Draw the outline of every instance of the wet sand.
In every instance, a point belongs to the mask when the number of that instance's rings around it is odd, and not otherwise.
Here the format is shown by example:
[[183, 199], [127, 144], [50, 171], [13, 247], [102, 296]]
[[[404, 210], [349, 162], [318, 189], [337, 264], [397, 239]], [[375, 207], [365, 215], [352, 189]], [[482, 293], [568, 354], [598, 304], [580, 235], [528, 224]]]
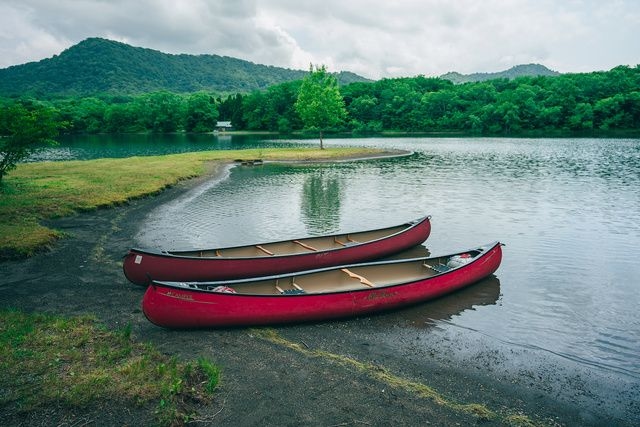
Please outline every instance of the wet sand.
[[[507, 415], [523, 414], [536, 423], [547, 425], [633, 425], [633, 419], [612, 419], [591, 406], [592, 401], [578, 397], [589, 392], [570, 377], [560, 379], [571, 388], [562, 392], [553, 389], [556, 372], [538, 372], [536, 378], [509, 377], [502, 370], [503, 358], [488, 351], [478, 362], [465, 367], [448, 355], [466, 344], [451, 342], [436, 333], [420, 343], [402, 324], [431, 310], [458, 311], [467, 308], [462, 299], [452, 308], [444, 308], [437, 301], [403, 311], [345, 320], [264, 328], [243, 328], [185, 331], [164, 330], [148, 322], [141, 311], [140, 304], [145, 289], [129, 283], [122, 273], [121, 258], [131, 246], [137, 246], [134, 237], [147, 211], [170, 201], [207, 179], [213, 179], [225, 167], [220, 164], [213, 167], [206, 176], [183, 182], [155, 196], [132, 201], [124, 206], [84, 213], [48, 223], [70, 236], [59, 241], [52, 250], [29, 259], [1, 263], [0, 306], [69, 316], [83, 314], [94, 315], [110, 329], [130, 324], [136, 341], [151, 341], [164, 353], [190, 360], [205, 356], [223, 368], [222, 380], [213, 403], [200, 409], [195, 424], [230, 426], [268, 425], [351, 426], [418, 425], [450, 426], [469, 425], [508, 425]], [[147, 425], [152, 423], [151, 412], [117, 402], [105, 402], [96, 407], [74, 410], [57, 407], [31, 413], [27, 418], [17, 414], [3, 414], [6, 425]], [[454, 405], [454, 403], [483, 405], [500, 416], [487, 421]], [[449, 403], [440, 404], [437, 398], [426, 397], [416, 385], [428, 386]], [[499, 293], [494, 283], [482, 283], [489, 293]], [[275, 333], [282, 341], [264, 338]], [[350, 361], [368, 364], [364, 369]], [[402, 386], [403, 381], [415, 388]]]

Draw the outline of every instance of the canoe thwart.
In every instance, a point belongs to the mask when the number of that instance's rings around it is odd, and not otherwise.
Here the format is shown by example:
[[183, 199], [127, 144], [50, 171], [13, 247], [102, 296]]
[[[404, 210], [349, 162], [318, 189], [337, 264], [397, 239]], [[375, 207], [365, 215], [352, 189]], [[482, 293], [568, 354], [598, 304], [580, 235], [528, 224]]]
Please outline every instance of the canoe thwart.
[[359, 280], [360, 282], [361, 283], [365, 285], [370, 287], [374, 287], [375, 285], [367, 279], [364, 277], [353, 272], [346, 268], [340, 269], [352, 278]]
[[314, 251], [318, 251], [318, 249], [314, 247], [304, 243], [297, 240], [293, 240], [293, 243], [297, 244], [307, 249]]
[[259, 245], [255, 245], [256, 248], [265, 253], [268, 255], [273, 256], [274, 254], [274, 253], [270, 251]]

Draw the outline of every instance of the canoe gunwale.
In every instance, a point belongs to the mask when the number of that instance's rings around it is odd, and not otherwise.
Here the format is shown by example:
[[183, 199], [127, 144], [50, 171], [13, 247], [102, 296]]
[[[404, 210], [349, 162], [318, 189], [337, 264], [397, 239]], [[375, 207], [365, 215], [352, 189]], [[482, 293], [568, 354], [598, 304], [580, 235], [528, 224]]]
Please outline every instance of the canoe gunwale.
[[[370, 292], [378, 290], [386, 290], [397, 287], [404, 286], [420, 281], [457, 273], [464, 269], [468, 269], [483, 259], [498, 246], [505, 245], [498, 241], [494, 242], [454, 253], [435, 256], [413, 258], [397, 260], [376, 261], [326, 267], [317, 269], [267, 276], [238, 279], [200, 282], [189, 281], [185, 282], [151, 280], [148, 286], [157, 287], [155, 286], [218, 296], [233, 297], [296, 298], [306, 298], [337, 294]], [[480, 251], [481, 253], [468, 263], [442, 272], [436, 272], [432, 275], [399, 282], [358, 289], [349, 289], [320, 292], [310, 292], [291, 294], [281, 294], [233, 293], [228, 293], [201, 288], [203, 286], [211, 287], [224, 286], [230, 287], [259, 281], [278, 280], [294, 278], [299, 276], [308, 275], [341, 269], [347, 269], [371, 266], [380, 266], [434, 260], [442, 258], [447, 258], [473, 251]]]
[[[473, 284], [495, 273], [502, 260], [501, 243], [496, 242], [465, 251], [433, 257], [411, 258], [420, 262], [438, 262], [474, 250], [483, 249], [472, 261], [456, 266], [445, 272], [421, 277], [417, 275], [412, 279], [398, 283], [390, 283], [371, 288], [351, 288], [343, 290], [328, 290], [316, 293], [292, 294], [273, 293], [269, 294], [239, 293], [229, 293], [170, 286], [172, 282], [160, 282], [149, 284], [143, 298], [142, 311], [148, 320], [158, 326], [172, 329], [249, 326], [273, 324], [299, 323], [357, 316], [375, 312], [397, 309], [441, 297]], [[373, 265], [373, 270], [384, 272], [386, 264], [407, 262], [407, 260], [391, 260], [338, 266], [305, 271], [309, 273], [336, 270], [347, 267], [355, 270], [357, 266]], [[264, 282], [255, 284], [269, 286], [270, 282], [263, 277], [251, 279]], [[292, 273], [270, 277], [292, 277], [301, 273]], [[232, 284], [236, 281], [205, 282], [205, 283]], [[360, 269], [361, 273], [366, 277], [367, 269]]]
[[[362, 242], [350, 243], [345, 246], [318, 250], [312, 253], [320, 254], [338, 251], [342, 251], [346, 249], [355, 248], [387, 240], [406, 233], [432, 218], [428, 215], [402, 224], [376, 229], [366, 230], [344, 233], [339, 233], [317, 236], [312, 236], [251, 244], [225, 247], [202, 249], [178, 250], [172, 251], [156, 249], [151, 249], [131, 248], [126, 256], [133, 254], [138, 254], [180, 259], [199, 260], [248, 260], [258, 258], [255, 256], [211, 256], [206, 257], [189, 255], [182, 255], [187, 253], [232, 250], [267, 245], [283, 244], [289, 242], [310, 240], [309, 239], [338, 237], [341, 236], [380, 231], [401, 227], [404, 227], [397, 232], [374, 239], [368, 240]], [[308, 256], [309, 252], [275, 254], [268, 257], [270, 259], [289, 258], [301, 256]]]
[[[130, 249], [123, 259], [123, 271], [126, 278], [136, 285], [147, 286], [152, 279], [160, 281], [205, 281], [234, 280], [251, 277], [262, 277], [340, 265], [353, 264], [383, 258], [420, 244], [428, 238], [431, 230], [430, 215], [398, 225], [383, 228], [296, 239], [313, 245], [320, 250], [300, 250], [294, 240], [239, 246], [237, 251], [231, 251], [232, 248], [218, 248], [219, 256], [202, 257], [199, 250], [186, 251], [190, 256], [179, 256], [166, 251]], [[343, 240], [349, 236], [361, 241], [345, 246], [332, 246], [332, 241], [336, 238]], [[271, 249], [276, 255], [265, 256], [263, 251], [260, 255], [255, 245], [264, 245], [267, 249]], [[246, 257], [245, 250], [254, 247], [255, 253]], [[216, 253], [216, 248], [204, 251], [212, 251], [204, 255]], [[226, 254], [232, 256], [225, 256], [225, 249], [230, 251]]]

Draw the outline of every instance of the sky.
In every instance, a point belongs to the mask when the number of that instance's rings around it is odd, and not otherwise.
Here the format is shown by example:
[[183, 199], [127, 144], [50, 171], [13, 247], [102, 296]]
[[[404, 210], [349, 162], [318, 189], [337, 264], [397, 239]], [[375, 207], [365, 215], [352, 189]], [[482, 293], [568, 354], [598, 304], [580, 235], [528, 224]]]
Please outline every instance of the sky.
[[329, 71], [351, 71], [372, 79], [389, 77], [438, 76], [451, 71], [464, 73], [501, 71], [520, 64], [538, 63], [558, 72], [585, 72], [607, 70], [619, 65], [640, 65], [640, 0], [258, 0], [0, 0], [0, 68], [49, 58], [89, 37], [101, 37], [168, 53], [211, 54], [235, 57], [256, 63], [305, 70], [312, 64], [326, 66]]

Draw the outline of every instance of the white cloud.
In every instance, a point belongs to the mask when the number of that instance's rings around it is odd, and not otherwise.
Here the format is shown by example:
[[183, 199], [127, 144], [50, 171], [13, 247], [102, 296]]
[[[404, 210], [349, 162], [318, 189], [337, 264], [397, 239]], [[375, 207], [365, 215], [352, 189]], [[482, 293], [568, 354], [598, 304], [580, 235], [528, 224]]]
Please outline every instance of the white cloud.
[[69, 45], [69, 41], [65, 39], [59, 39], [45, 29], [33, 23], [34, 11], [27, 7], [4, 4], [0, 4], [0, 67], [4, 67], [31, 61], [42, 59], [60, 51]]
[[211, 53], [232, 56], [263, 64], [306, 69], [310, 63], [327, 65], [331, 71], [348, 70], [373, 78], [390, 76], [437, 75], [453, 70], [465, 73], [497, 71], [522, 63], [538, 62], [563, 72], [606, 69], [622, 64], [635, 65], [640, 62], [640, 44], [635, 40], [640, 23], [640, 2], [633, 0], [596, 1], [592, 0], [483, 0], [401, 0], [397, 1], [337, 0], [310, 1], [286, 0], [143, 0], [132, 2], [124, 0], [4, 0], [0, 6], [0, 67], [47, 58], [88, 37], [105, 37], [171, 53]]

